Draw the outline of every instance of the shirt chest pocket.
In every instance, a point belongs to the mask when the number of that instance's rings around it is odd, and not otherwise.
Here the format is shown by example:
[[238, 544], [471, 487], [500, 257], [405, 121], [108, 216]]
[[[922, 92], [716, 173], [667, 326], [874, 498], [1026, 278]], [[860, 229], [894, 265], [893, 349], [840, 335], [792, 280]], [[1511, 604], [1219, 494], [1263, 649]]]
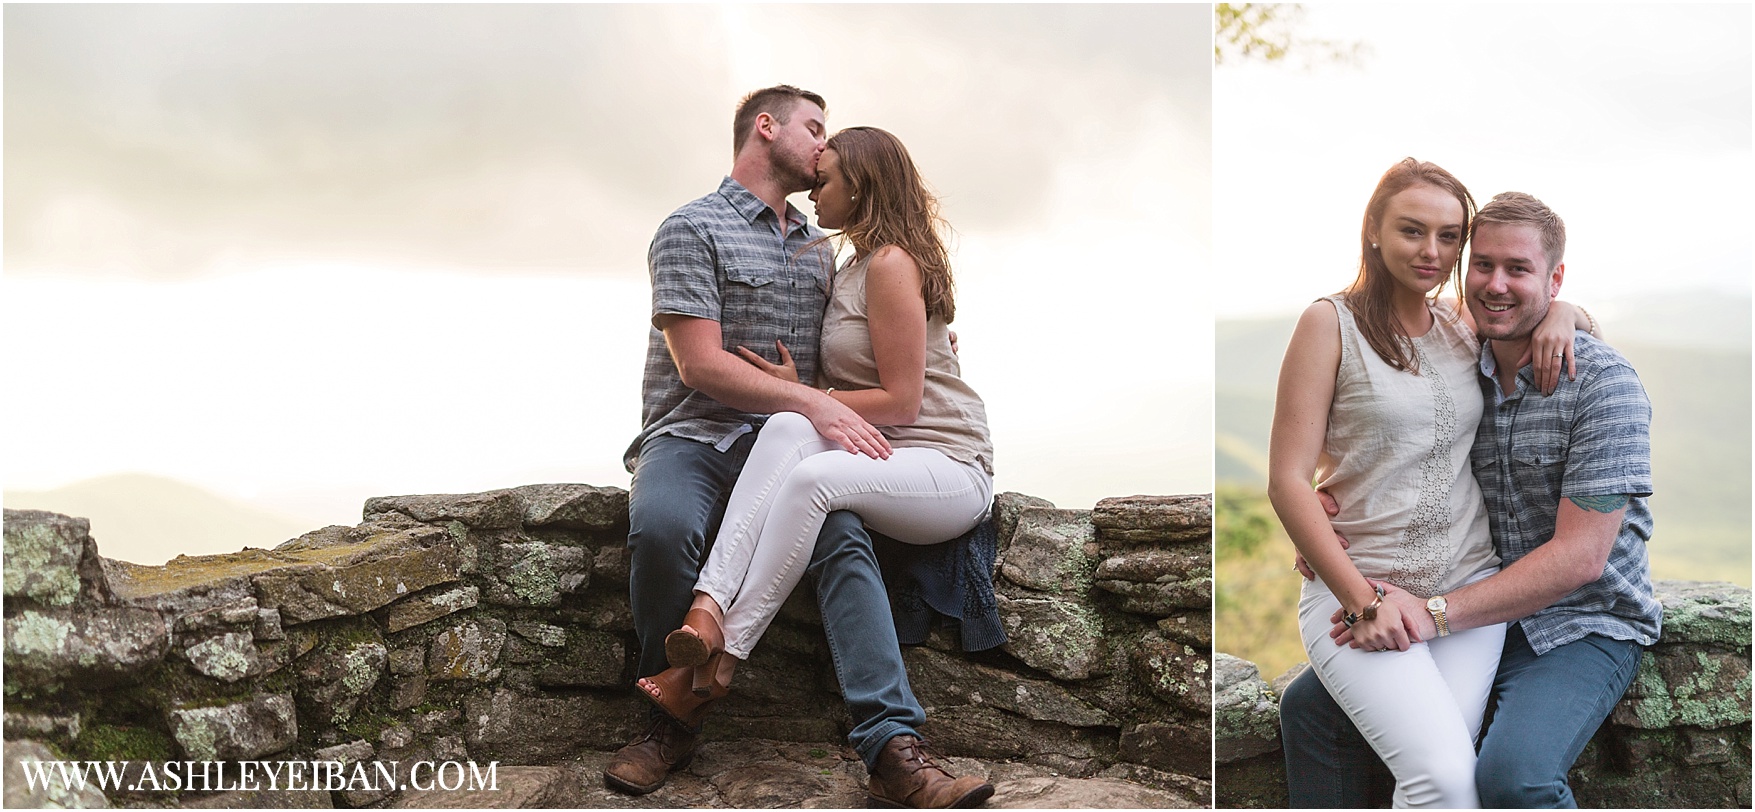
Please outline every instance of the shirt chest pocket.
[[1512, 475], [1514, 487], [1527, 499], [1538, 499], [1544, 504], [1555, 501], [1559, 498], [1567, 457], [1565, 448], [1559, 444], [1549, 443], [1533, 443], [1512, 448]]
[[772, 270], [760, 267], [744, 265], [727, 265], [725, 272], [726, 283], [722, 286], [721, 325], [729, 336], [731, 325], [748, 326], [775, 326], [784, 321], [782, 313], [785, 303], [782, 288], [784, 284]]

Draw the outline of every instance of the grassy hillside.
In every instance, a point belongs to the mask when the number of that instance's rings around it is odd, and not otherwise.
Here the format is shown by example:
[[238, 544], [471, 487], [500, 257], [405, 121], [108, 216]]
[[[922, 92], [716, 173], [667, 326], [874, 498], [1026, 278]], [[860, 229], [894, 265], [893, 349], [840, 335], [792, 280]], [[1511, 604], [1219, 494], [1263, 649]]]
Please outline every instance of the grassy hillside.
[[1215, 649], [1255, 662], [1268, 681], [1306, 658], [1298, 637], [1296, 609], [1302, 578], [1292, 570], [1293, 547], [1276, 520], [1265, 496], [1251, 489], [1220, 484], [1215, 494]]
[[237, 551], [245, 547], [269, 548], [314, 529], [309, 523], [236, 502], [172, 479], [135, 473], [101, 477], [45, 492], [6, 491], [3, 498], [6, 508], [45, 510], [89, 519], [101, 555], [142, 564], [160, 564], [180, 554], [198, 555]]

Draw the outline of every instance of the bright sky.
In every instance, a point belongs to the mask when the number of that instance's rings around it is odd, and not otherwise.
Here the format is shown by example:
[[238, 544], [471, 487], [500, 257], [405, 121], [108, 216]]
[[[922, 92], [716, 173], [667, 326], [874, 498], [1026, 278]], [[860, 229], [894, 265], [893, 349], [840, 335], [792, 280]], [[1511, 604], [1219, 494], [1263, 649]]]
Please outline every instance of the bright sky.
[[1748, 227], [1755, 215], [1751, 200], [1751, 11], [1749, 5], [1397, 5], [1311, 4], [1299, 34], [1310, 39], [1363, 43], [1369, 51], [1356, 66], [1222, 65], [1214, 75], [1214, 299], [1217, 318], [1289, 314], [1351, 282], [1357, 268], [1362, 209], [1382, 172], [1405, 155], [1433, 161], [1458, 175], [1481, 205], [1502, 190], [1534, 193], [1561, 214], [1569, 226], [1564, 298], [1590, 303], [1698, 288], [1749, 293], [1753, 266]]
[[640, 371], [649, 304], [644, 254], [653, 228], [674, 208], [713, 189], [728, 168], [734, 102], [748, 89], [788, 81], [826, 96], [831, 128], [870, 123], [899, 134], [940, 194], [953, 227], [964, 373], [989, 403], [1001, 487], [1081, 508], [1109, 495], [1211, 490], [1210, 27], [1207, 7], [921, 6], [6, 6], [5, 12], [5, 270], [0, 331], [9, 377], [4, 486], [41, 490], [104, 474], [135, 471], [180, 478], [222, 494], [261, 500], [320, 523], [353, 523], [368, 495], [474, 491], [556, 480], [626, 486], [620, 453], [638, 428]]

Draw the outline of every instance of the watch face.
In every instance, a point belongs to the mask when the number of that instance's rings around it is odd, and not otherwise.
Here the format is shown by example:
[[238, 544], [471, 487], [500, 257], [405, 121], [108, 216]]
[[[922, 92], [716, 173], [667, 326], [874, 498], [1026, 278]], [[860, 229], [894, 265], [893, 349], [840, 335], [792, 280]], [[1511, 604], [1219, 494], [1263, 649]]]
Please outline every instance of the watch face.
[[1430, 611], [1444, 611], [1447, 607], [1446, 599], [1442, 596], [1437, 596], [1428, 600], [1427, 607]]

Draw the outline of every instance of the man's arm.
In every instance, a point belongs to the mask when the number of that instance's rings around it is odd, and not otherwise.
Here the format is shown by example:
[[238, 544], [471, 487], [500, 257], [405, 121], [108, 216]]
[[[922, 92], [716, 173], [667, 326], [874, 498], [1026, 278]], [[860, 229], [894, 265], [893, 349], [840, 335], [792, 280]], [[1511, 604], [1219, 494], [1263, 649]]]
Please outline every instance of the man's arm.
[[[1518, 620], [1550, 606], [1573, 591], [1602, 577], [1630, 497], [1616, 495], [1563, 498], [1557, 515], [1555, 535], [1503, 571], [1447, 594], [1445, 614], [1450, 632]], [[1395, 603], [1415, 622], [1420, 640], [1437, 638], [1435, 623], [1425, 606], [1427, 596], [1417, 596], [1385, 582], [1385, 603]], [[1330, 619], [1335, 625], [1329, 634], [1339, 645], [1352, 643], [1351, 634], [1337, 614]]]
[[656, 320], [684, 385], [704, 393], [723, 404], [741, 411], [766, 414], [790, 410], [806, 416], [821, 435], [841, 445], [845, 450], [881, 459], [890, 456], [891, 448], [880, 432], [848, 407], [827, 394], [805, 385], [779, 380], [724, 349], [720, 322], [714, 320], [662, 313]]
[[1453, 631], [1518, 620], [1550, 606], [1573, 591], [1602, 577], [1630, 497], [1622, 495], [1563, 498], [1559, 506], [1554, 537], [1494, 576], [1463, 587], [1446, 596], [1448, 624]]

